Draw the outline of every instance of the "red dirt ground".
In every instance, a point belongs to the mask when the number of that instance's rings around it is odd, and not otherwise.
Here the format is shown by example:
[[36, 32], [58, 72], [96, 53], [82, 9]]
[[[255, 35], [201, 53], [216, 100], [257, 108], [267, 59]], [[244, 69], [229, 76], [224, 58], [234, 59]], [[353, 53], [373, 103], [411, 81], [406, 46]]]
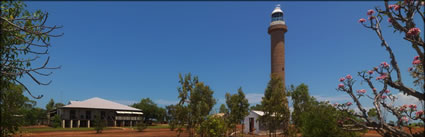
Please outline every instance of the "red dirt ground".
[[[51, 132], [29, 133], [15, 135], [18, 137], [20, 136], [25, 137], [65, 137], [69, 136], [78, 137], [90, 137], [94, 136], [111, 137], [176, 137], [177, 135], [176, 131], [171, 131], [168, 129], [146, 129], [142, 132], [138, 132], [138, 131], [126, 128], [121, 129], [123, 130], [115, 129], [117, 130], [105, 130], [102, 134], [98, 134], [97, 135], [95, 131], [69, 131]], [[363, 137], [382, 137], [375, 131], [369, 131], [369, 132], [363, 135]], [[416, 132], [422, 131], [425, 129], [423, 128], [417, 128], [413, 130]], [[181, 137], [188, 137], [187, 133], [183, 133], [182, 132]], [[254, 137], [253, 135], [245, 135], [245, 137]], [[255, 135], [255, 137], [267, 137], [269, 136], [261, 136]]]

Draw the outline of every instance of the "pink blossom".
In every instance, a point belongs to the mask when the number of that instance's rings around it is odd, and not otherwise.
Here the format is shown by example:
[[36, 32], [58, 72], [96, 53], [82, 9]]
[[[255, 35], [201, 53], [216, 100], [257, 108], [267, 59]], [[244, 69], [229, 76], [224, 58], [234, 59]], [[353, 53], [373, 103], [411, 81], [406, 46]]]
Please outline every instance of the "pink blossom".
[[388, 97], [384, 95], [380, 97], [383, 99], [386, 99]]
[[374, 72], [375, 71], [370, 70], [369, 69], [368, 74], [372, 75]]
[[417, 107], [416, 104], [411, 104], [410, 103], [409, 108], [414, 109], [418, 108]]
[[407, 122], [409, 121], [409, 118], [405, 116], [404, 115], [401, 119], [402, 121]]
[[362, 90], [357, 90], [357, 93], [363, 94], [367, 92], [366, 91], [365, 89], [360, 89]]
[[332, 105], [337, 106], [339, 105], [339, 103], [335, 103]]
[[351, 102], [346, 102], [348, 103], [345, 105], [350, 106], [353, 104]]
[[401, 111], [405, 111], [406, 108], [404, 107], [400, 107], [399, 110]]
[[401, 107], [407, 108], [409, 105], [405, 104]]
[[382, 80], [388, 77], [386, 73], [382, 73], [381, 76], [377, 77], [376, 80]]
[[414, 69], [411, 67], [409, 67], [409, 71], [412, 71]]
[[375, 19], [375, 16], [370, 16], [369, 15], [368, 20], [372, 20]]
[[421, 30], [420, 29], [415, 27], [416, 28], [412, 28], [405, 34], [408, 36], [415, 36], [420, 34]]
[[396, 11], [400, 10], [400, 6], [398, 5], [397, 4], [394, 8], [394, 10], [398, 10]]
[[361, 20], [360, 18], [358, 22], [361, 23], [365, 22], [367, 20], [363, 18], [361, 18]]
[[342, 77], [338, 80], [341, 82], [342, 82], [346, 79], [343, 77]]
[[419, 56], [415, 56], [414, 59], [415, 60], [419, 60]]
[[389, 67], [389, 64], [386, 62], [382, 62], [381, 65], [382, 67], [387, 68]]
[[397, 6], [399, 5], [389, 5], [388, 8], [392, 9], [396, 7]]
[[391, 18], [388, 18], [388, 22], [391, 23], [392, 23], [392, 22]]
[[388, 89], [384, 91], [387, 95], [388, 94], [390, 93], [390, 89], [389, 91]]
[[352, 76], [349, 74], [344, 78], [348, 79], [352, 79]]
[[415, 60], [411, 63], [415, 65], [422, 63], [421, 62], [420, 60], [419, 60]]
[[416, 114], [416, 118], [422, 117], [421, 116], [422, 114], [423, 116], [424, 112], [422, 109], [421, 111], [417, 111]]
[[377, 69], [378, 71], [378, 67], [374, 67], [375, 72]]
[[373, 14], [374, 12], [375, 11], [371, 9], [367, 11], [367, 15], [369, 16]]
[[344, 86], [344, 84], [339, 84], [338, 86], [339, 88], [343, 88]]

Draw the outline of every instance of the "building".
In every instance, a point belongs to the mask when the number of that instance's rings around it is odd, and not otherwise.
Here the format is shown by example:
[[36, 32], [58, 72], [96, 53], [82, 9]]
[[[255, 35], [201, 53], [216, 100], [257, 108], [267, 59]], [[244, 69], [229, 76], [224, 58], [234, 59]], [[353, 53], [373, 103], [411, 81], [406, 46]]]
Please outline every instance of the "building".
[[[271, 15], [271, 21], [270, 25], [268, 29], [268, 33], [270, 34], [271, 40], [271, 74], [276, 75], [281, 78], [283, 85], [285, 85], [285, 34], [287, 31], [287, 27], [285, 22], [283, 19], [283, 12], [278, 4], [272, 12]], [[265, 112], [252, 110], [249, 115], [244, 118], [244, 126], [243, 132], [245, 133], [260, 134], [266, 130], [264, 125], [259, 121], [259, 117], [263, 116]], [[286, 106], [288, 105], [286, 101]]]
[[59, 108], [51, 115], [58, 114], [61, 120], [61, 124], [63, 128], [67, 127], [71, 128], [75, 127], [79, 128], [80, 127], [89, 127], [95, 124], [94, 120], [99, 116], [101, 120], [105, 120], [107, 126], [132, 126], [136, 124], [142, 120], [142, 110], [107, 100], [96, 97], [81, 101], [70, 101], [69, 104]]
[[260, 134], [260, 132], [266, 132], [267, 129], [265, 127], [259, 119], [259, 117], [263, 116], [265, 112], [253, 110], [251, 111], [250, 111], [249, 115], [244, 118], [244, 126], [243, 133], [258, 134]]
[[285, 40], [284, 36], [287, 31], [287, 27], [284, 20], [283, 19], [283, 12], [281, 9], [279, 4], [278, 4], [271, 14], [272, 18], [270, 25], [268, 29], [268, 33], [270, 34], [271, 38], [271, 74], [275, 74], [279, 76], [281, 79], [284, 86], [285, 84]]

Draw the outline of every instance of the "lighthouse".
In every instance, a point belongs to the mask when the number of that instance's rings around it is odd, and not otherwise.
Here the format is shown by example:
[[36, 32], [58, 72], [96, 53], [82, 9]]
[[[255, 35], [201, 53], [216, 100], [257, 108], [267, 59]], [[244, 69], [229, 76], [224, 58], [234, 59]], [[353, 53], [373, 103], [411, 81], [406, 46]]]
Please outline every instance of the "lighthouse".
[[281, 78], [283, 86], [284, 84], [285, 86], [285, 40], [284, 36], [287, 31], [287, 27], [284, 20], [283, 19], [283, 12], [281, 9], [279, 3], [275, 8], [271, 14], [271, 21], [270, 25], [268, 29], [268, 32], [271, 38], [271, 73], [272, 75], [276, 75]]

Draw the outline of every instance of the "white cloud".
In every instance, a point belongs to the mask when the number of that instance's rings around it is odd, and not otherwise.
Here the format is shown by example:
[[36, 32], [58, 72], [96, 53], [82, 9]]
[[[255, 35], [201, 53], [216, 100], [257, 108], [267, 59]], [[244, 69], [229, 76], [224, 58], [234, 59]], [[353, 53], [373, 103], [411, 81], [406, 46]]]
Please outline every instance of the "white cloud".
[[313, 95], [313, 97], [317, 99], [319, 101], [328, 101], [332, 103], [335, 102], [341, 102], [339, 101], [345, 102], [353, 100], [347, 95], [333, 96], [327, 96], [317, 95]]
[[418, 108], [422, 108], [422, 106], [423, 104], [416, 98], [412, 96], [404, 95], [403, 93], [400, 93], [393, 95], [397, 97], [397, 98], [395, 102], [394, 101], [395, 106], [400, 106], [404, 104], [416, 104]]
[[174, 101], [161, 99], [157, 99], [159, 100], [155, 101], [156, 103], [162, 105], [166, 105], [177, 104], [178, 102], [179, 101]]
[[246, 98], [247, 98], [249, 103], [252, 104], [254, 104], [261, 103], [263, 95], [264, 94], [254, 93], [248, 93], [247, 95], [246, 93]]

